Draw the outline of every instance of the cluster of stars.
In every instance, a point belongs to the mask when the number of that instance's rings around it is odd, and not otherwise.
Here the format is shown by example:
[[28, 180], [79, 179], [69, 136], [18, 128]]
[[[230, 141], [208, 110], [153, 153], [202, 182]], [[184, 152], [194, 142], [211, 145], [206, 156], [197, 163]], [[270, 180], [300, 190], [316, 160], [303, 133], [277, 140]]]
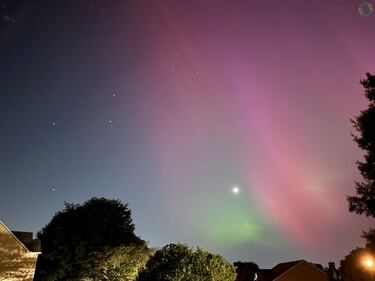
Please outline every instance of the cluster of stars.
[[[53, 127], [56, 127], [57, 124], [56, 121], [52, 121], [51, 124]], [[53, 192], [57, 191], [55, 190], [57, 189], [53, 186], [49, 188], [51, 189], [50, 190]], [[110, 126], [113, 122], [113, 119], [112, 121], [111, 119], [107, 121], [109, 125], [110, 123]], [[116, 97], [116, 93], [114, 93], [113, 92], [112, 97]], [[129, 122], [128, 124], [129, 128], [131, 125]]]
[[[52, 121], [51, 124], [54, 128], [57, 124], [56, 121]], [[112, 121], [114, 120], [110, 119], [106, 121], [106, 123], [111, 124], [114, 122]], [[112, 97], [116, 97], [116, 93], [114, 93], [113, 92]], [[128, 125], [130, 128], [130, 123]]]

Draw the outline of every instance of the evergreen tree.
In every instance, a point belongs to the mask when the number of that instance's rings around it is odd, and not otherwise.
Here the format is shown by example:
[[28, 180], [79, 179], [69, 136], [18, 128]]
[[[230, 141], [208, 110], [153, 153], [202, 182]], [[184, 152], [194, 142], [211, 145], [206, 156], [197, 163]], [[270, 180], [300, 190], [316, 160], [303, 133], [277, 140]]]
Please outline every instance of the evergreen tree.
[[365, 215], [375, 217], [375, 76], [367, 73], [367, 79], [360, 81], [365, 90], [365, 94], [369, 102], [368, 108], [364, 110], [356, 117], [352, 121], [356, 130], [357, 134], [353, 136], [359, 147], [365, 152], [364, 157], [364, 161], [357, 161], [357, 166], [362, 176], [363, 180], [360, 182], [356, 182], [356, 196], [350, 196], [347, 198], [349, 203], [349, 211]]

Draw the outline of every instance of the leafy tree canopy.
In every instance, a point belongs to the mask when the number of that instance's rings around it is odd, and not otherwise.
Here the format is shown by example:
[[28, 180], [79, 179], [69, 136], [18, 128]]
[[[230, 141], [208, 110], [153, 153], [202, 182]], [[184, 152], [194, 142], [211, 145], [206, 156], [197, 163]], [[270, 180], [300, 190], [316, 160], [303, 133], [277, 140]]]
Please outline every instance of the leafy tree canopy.
[[198, 248], [195, 251], [191, 248], [181, 244], [169, 244], [156, 252], [152, 258], [147, 262], [145, 270], [141, 272], [137, 280], [140, 281], [235, 281], [236, 277], [234, 266], [232, 265], [219, 255], [213, 254]]
[[81, 276], [83, 280], [92, 280], [99, 281], [103, 280], [120, 281], [135, 281], [140, 271], [144, 268], [146, 263], [154, 251], [144, 246], [136, 245], [131, 245], [129, 246], [121, 246], [103, 251], [90, 254], [90, 256], [87, 261], [82, 272]]
[[124, 245], [145, 245], [145, 242], [135, 235], [134, 231], [135, 227], [132, 221], [131, 212], [127, 205], [122, 203], [118, 200], [112, 200], [95, 197], [81, 204], [75, 204], [65, 203], [65, 208], [55, 214], [51, 221], [38, 233], [38, 237], [41, 241], [42, 247], [42, 253], [46, 255], [46, 260], [45, 264], [48, 265], [48, 280], [74, 279], [73, 277], [79, 275], [90, 253], [101, 251], [113, 247]]
[[360, 115], [356, 117], [352, 120], [357, 133], [354, 138], [360, 148], [365, 151], [364, 161], [358, 161], [357, 166], [363, 178], [362, 182], [356, 182], [356, 190], [357, 196], [348, 196], [349, 208], [350, 211], [369, 216], [375, 217], [375, 76], [367, 73], [367, 79], [360, 81], [365, 90], [365, 94], [369, 102], [368, 107], [366, 110], [361, 111]]

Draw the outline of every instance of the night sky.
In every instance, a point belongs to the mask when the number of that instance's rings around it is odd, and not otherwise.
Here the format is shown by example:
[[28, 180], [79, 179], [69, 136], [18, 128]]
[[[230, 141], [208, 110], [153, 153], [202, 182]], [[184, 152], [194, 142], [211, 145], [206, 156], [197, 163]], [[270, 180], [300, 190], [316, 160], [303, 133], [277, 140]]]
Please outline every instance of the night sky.
[[360, 1], [340, 0], [284, 0], [280, 1], [224, 0], [54, 0], [0, 1], [0, 219], [12, 229], [36, 232], [49, 222], [55, 212], [63, 208], [65, 202], [81, 203], [94, 196], [120, 199], [132, 209], [137, 234], [154, 246], [161, 246], [173, 242], [182, 242], [218, 253], [230, 260], [254, 261], [265, 268], [279, 262], [302, 258], [315, 262], [339, 261], [354, 248], [363, 244], [359, 234], [374, 222], [347, 211], [346, 195], [354, 194], [354, 181], [360, 179], [355, 163], [362, 155], [350, 134], [353, 130], [350, 119], [367, 106], [359, 81], [368, 72], [375, 73], [375, 13]]

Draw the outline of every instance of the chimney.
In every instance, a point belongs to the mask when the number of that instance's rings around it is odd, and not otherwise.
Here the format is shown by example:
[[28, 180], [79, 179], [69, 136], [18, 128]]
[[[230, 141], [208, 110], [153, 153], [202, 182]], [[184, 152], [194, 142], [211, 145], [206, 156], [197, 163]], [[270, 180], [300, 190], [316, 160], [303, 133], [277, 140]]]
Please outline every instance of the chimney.
[[329, 279], [332, 280], [338, 280], [338, 273], [334, 262], [329, 262], [328, 265], [328, 271]]

